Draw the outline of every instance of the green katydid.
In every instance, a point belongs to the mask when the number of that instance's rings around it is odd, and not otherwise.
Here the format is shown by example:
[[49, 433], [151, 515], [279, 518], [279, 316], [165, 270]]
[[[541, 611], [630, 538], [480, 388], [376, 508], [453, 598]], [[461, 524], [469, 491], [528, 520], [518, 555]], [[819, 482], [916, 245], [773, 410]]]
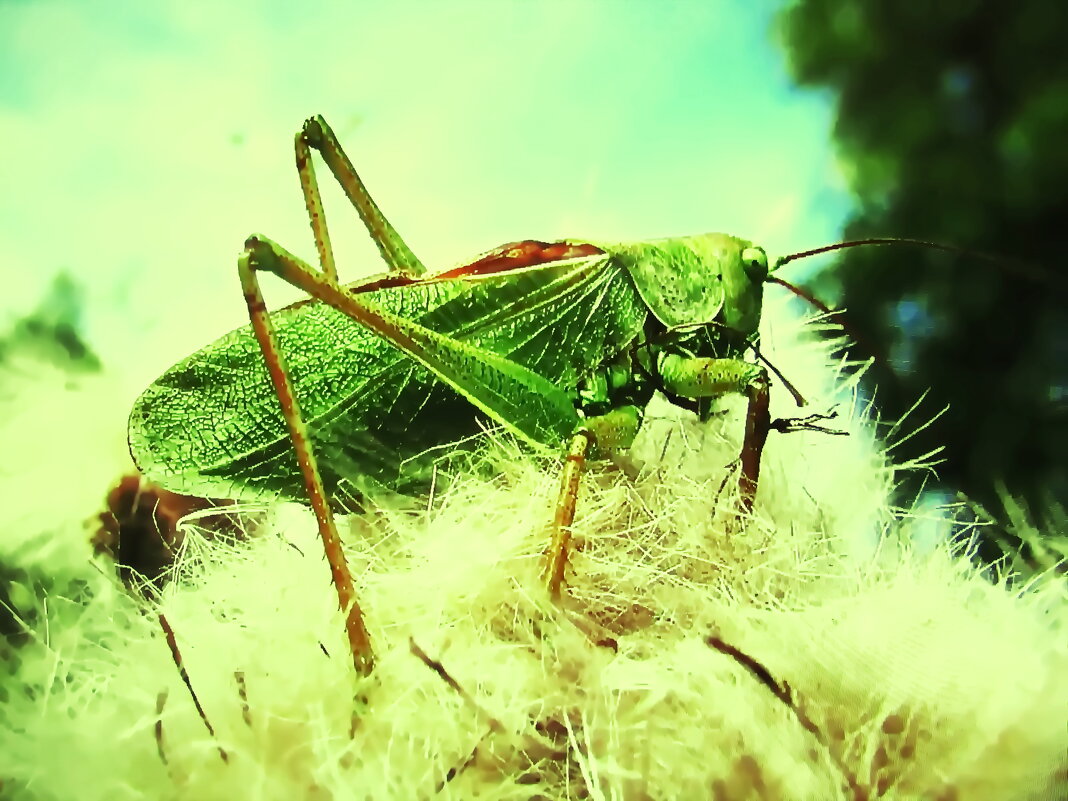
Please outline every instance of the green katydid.
[[[731, 235], [711, 234], [635, 243], [520, 242], [502, 246], [460, 267], [430, 275], [379, 210], [323, 118], [308, 119], [295, 140], [297, 166], [322, 270], [317, 270], [264, 237], [250, 237], [237, 265], [252, 321], [171, 368], [141, 395], [130, 414], [129, 445], [134, 460], [145, 476], [174, 491], [228, 497], [266, 494], [311, 502], [343, 610], [356, 669], [366, 674], [373, 664], [372, 650], [330, 507], [348, 481], [358, 491], [375, 484], [404, 489], [428, 478], [432, 449], [474, 435], [488, 419], [533, 446], [567, 454], [544, 570], [547, 593], [556, 600], [562, 590], [579, 477], [586, 457], [627, 448], [636, 436], [645, 406], [655, 392], [707, 416], [709, 398], [725, 393], [743, 393], [749, 400], [737, 483], [741, 514], [751, 511], [757, 490], [762, 449], [770, 429], [768, 372], [742, 357], [756, 339], [769, 263], [763, 249]], [[385, 274], [345, 287], [339, 284], [310, 151], [317, 150], [361, 216], [389, 269]], [[311, 298], [268, 315], [259, 289], [258, 272], [267, 271], [308, 292]]]

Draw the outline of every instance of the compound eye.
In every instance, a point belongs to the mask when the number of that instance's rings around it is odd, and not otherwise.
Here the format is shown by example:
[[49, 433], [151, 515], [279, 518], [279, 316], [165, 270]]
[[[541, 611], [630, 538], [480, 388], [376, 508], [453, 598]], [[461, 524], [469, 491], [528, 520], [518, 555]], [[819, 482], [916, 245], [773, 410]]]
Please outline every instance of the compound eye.
[[766, 279], [769, 272], [767, 256], [764, 250], [759, 247], [748, 247], [743, 250], [741, 255], [742, 265], [750, 279], [756, 282], [762, 282]]

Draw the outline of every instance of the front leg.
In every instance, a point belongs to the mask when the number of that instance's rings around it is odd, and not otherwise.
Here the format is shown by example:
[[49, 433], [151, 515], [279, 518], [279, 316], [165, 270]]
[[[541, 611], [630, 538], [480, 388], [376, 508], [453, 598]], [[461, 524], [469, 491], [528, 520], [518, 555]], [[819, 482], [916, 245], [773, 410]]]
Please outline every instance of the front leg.
[[669, 392], [689, 398], [707, 398], [726, 393], [746, 394], [749, 400], [742, 448], [740, 456], [739, 499], [743, 515], [751, 512], [757, 488], [761, 456], [771, 425], [769, 406], [769, 375], [763, 366], [735, 358], [711, 358], [685, 357], [674, 354], [664, 354], [659, 361], [658, 370], [665, 389]]

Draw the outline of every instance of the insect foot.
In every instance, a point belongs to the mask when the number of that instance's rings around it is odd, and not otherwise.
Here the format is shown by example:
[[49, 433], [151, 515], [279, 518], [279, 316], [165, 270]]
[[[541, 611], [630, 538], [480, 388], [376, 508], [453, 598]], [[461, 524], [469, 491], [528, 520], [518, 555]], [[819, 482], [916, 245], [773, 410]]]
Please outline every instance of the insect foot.
[[778, 418], [770, 423], [770, 429], [783, 433], [794, 433], [800, 431], [814, 431], [831, 435], [848, 435], [848, 431], [831, 428], [820, 424], [820, 421], [832, 420], [838, 417], [837, 411], [833, 410], [827, 413], [814, 413], [803, 417], [783, 418]]

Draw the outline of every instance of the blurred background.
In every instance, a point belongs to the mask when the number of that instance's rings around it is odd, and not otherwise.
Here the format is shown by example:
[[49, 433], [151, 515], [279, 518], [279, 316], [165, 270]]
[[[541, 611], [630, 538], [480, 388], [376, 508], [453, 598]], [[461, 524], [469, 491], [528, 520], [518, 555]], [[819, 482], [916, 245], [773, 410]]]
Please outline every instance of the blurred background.
[[[919, 471], [901, 491], [904, 504], [924, 486], [938, 500], [962, 492], [1005, 522], [1002, 492], [1020, 499], [1033, 516], [1064, 522], [1068, 351], [1062, 245], [1068, 156], [1057, 135], [1068, 131], [1068, 69], [1061, 42], [1068, 9], [1038, 0], [920, 4], [872, 0], [720, 0], [661, 2], [488, 0], [295, 4], [178, 2], [87, 4], [62, 0], [0, 0], [0, 333], [7, 376], [30, 380], [25, 354], [57, 364], [64, 377], [36, 395], [5, 380], [9, 428], [2, 445], [24, 457], [3, 467], [6, 500], [30, 498], [43, 479], [26, 471], [54, 446], [66, 454], [88, 426], [117, 447], [68, 467], [67, 483], [99, 464], [105, 477], [85, 477], [85, 493], [101, 495], [121, 457], [125, 416], [136, 394], [170, 364], [247, 319], [233, 267], [245, 236], [261, 231], [301, 255], [314, 254], [293, 162], [292, 136], [311, 113], [328, 118], [382, 208], [426, 264], [443, 267], [514, 238], [640, 239], [719, 230], [753, 239], [774, 255], [868, 235], [919, 237], [1010, 257], [1040, 267], [1036, 276], [1009, 263], [905, 248], [866, 248], [797, 263], [783, 272], [847, 311], [859, 358], [876, 357], [869, 386], [884, 420], [895, 421], [925, 396], [911, 420], [918, 426], [949, 405], [950, 412], [894, 450], [901, 461], [947, 446], [936, 475]], [[333, 185], [321, 180], [342, 276], [349, 279], [381, 270], [376, 252]], [[72, 409], [62, 398], [100, 372], [110, 376], [107, 392]], [[993, 559], [1013, 536], [1010, 524], [988, 537], [983, 555]], [[272, 283], [268, 303], [282, 303], [296, 294]]]
[[918, 419], [948, 407], [948, 412], [895, 450], [898, 461], [917, 458], [944, 444], [936, 477], [914, 474], [902, 488], [902, 499], [914, 496], [922, 480], [939, 497], [963, 496], [994, 514], [1008, 530], [988, 529], [979, 555], [992, 560], [1014, 545], [1025, 517], [1053, 532], [1068, 534], [1068, 275], [1064, 268], [1068, 206], [1068, 148], [1068, 64], [1062, 36], [1068, 28], [1068, 5], [1037, 0], [982, 2], [966, 0], [927, 4], [872, 0], [805, 0], [787, 7], [776, 20], [792, 75], [800, 86], [826, 93], [834, 107], [833, 141], [852, 196], [844, 238], [895, 235], [921, 238], [1006, 257], [991, 263], [972, 255], [892, 248], [859, 248], [846, 251], [813, 282], [817, 293], [846, 307], [849, 327], [877, 360], [868, 377], [883, 419], [896, 420], [925, 395]]

